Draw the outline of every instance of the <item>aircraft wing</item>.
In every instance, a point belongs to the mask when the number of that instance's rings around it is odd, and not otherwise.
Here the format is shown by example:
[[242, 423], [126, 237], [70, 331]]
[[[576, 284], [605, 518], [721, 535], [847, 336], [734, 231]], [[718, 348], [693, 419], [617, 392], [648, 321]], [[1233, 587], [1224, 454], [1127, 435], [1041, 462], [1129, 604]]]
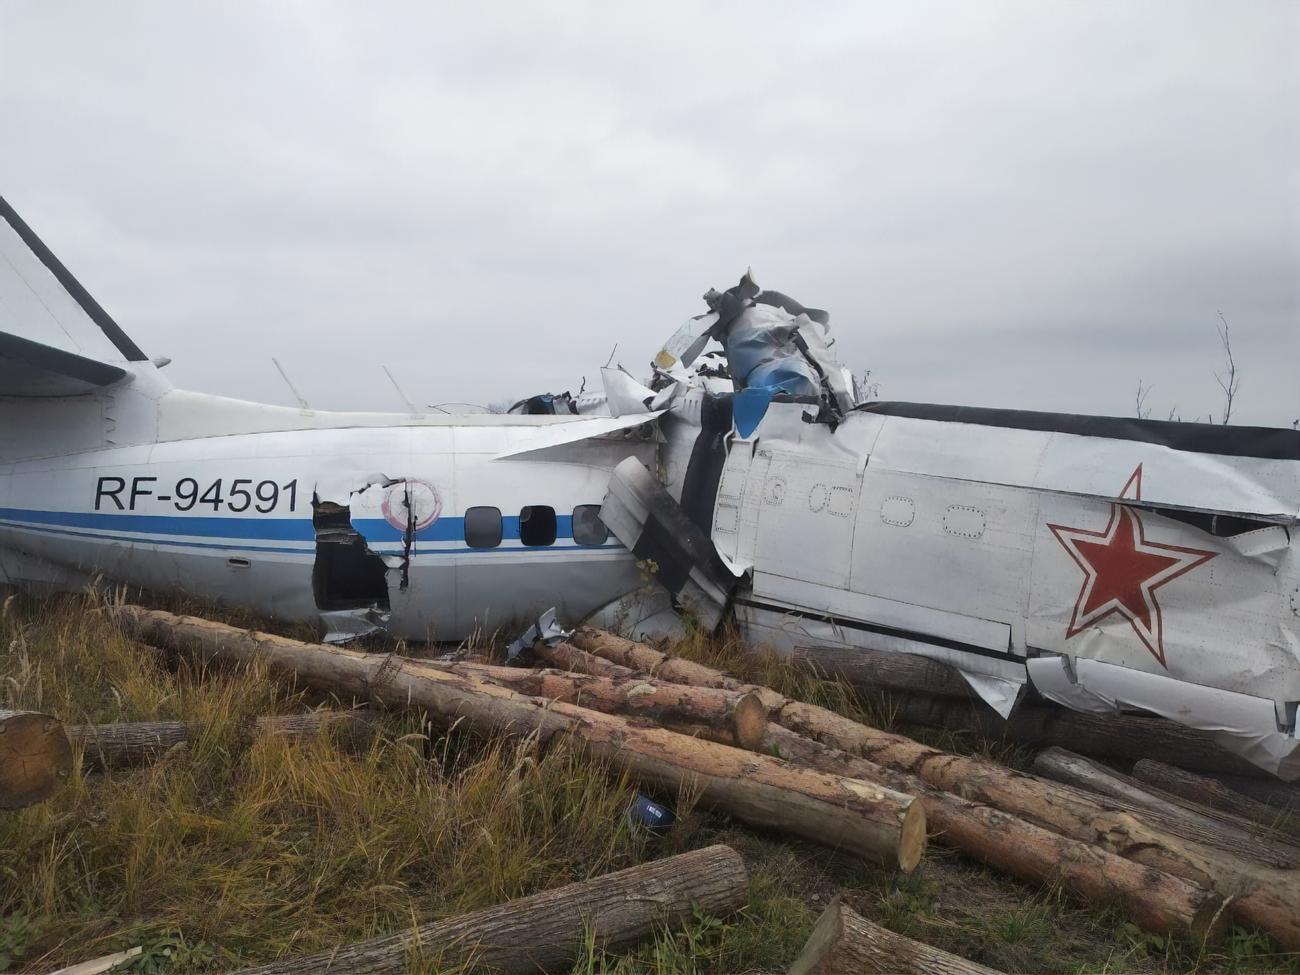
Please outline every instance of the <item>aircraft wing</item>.
[[43, 397], [77, 395], [122, 382], [130, 376], [123, 363], [145, 361], [147, 357], [51, 252], [4, 199], [0, 197], [0, 396]]

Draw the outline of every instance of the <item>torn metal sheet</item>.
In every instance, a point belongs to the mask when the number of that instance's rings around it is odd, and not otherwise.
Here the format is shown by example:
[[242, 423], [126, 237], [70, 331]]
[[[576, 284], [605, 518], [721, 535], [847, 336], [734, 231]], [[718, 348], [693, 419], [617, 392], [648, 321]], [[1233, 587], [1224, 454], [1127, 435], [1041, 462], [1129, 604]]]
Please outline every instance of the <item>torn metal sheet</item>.
[[690, 367], [707, 345], [718, 322], [718, 315], [713, 312], [689, 319], [664, 345], [661, 351], [655, 356], [653, 364], [657, 368], [665, 371], [679, 368]]
[[1295, 733], [1281, 730], [1273, 701], [1151, 674], [1139, 674], [1124, 668], [1093, 660], [1081, 659], [1071, 662], [1065, 657], [1047, 656], [1028, 661], [1028, 670], [1036, 690], [1050, 700], [1070, 708], [1104, 714], [1126, 709], [1145, 711], [1210, 734], [1219, 745], [1288, 781], [1300, 778], [1300, 744]]
[[659, 411], [636, 415], [616, 417], [575, 417], [573, 421], [555, 425], [544, 430], [530, 431], [528, 437], [519, 437], [519, 442], [497, 452], [494, 459], [513, 458], [587, 440], [608, 437], [638, 428], [649, 424], [660, 416]]
[[673, 604], [673, 595], [656, 582], [652, 581], [635, 591], [610, 602], [583, 621], [585, 625], [601, 628], [631, 640], [656, 642], [677, 640], [685, 637], [687, 633], [686, 623]]
[[580, 411], [577, 401], [569, 391], [558, 394], [540, 394], [518, 401], [510, 407], [507, 413], [513, 415], [577, 415]]
[[531, 666], [533, 661], [532, 649], [538, 643], [545, 643], [552, 647], [569, 637], [570, 633], [558, 625], [556, 609], [552, 607], [542, 614], [517, 638], [508, 647], [506, 653], [506, 664], [513, 666]]
[[635, 379], [621, 367], [606, 367], [601, 370], [607, 405], [611, 416], [620, 417], [630, 414], [643, 414], [651, 412], [651, 405], [655, 399], [657, 393]]
[[343, 644], [356, 639], [376, 634], [386, 630], [390, 617], [390, 613], [378, 611], [374, 606], [360, 609], [325, 611], [318, 615], [324, 627], [323, 642], [330, 644]]
[[720, 562], [711, 543], [639, 461], [631, 457], [616, 468], [601, 508], [600, 518], [620, 540], [676, 598], [680, 606], [711, 632], [719, 625], [737, 581]]

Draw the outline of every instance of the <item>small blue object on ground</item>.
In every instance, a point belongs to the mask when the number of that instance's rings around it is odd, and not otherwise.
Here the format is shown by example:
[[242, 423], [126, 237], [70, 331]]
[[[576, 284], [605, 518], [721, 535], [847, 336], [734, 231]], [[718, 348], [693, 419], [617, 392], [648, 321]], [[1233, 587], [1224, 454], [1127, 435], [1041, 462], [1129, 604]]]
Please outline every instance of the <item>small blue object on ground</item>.
[[676, 820], [675, 814], [668, 808], [638, 793], [628, 810], [628, 820], [634, 826], [641, 826], [656, 834], [661, 834], [666, 832]]

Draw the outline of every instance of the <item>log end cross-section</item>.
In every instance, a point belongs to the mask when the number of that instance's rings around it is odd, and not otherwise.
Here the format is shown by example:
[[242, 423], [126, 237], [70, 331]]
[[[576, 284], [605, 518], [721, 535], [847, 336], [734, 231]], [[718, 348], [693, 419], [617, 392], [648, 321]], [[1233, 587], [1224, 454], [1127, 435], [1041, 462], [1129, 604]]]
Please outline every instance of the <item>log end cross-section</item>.
[[57, 719], [42, 713], [0, 710], [0, 809], [22, 808], [48, 799], [64, 785], [72, 771], [73, 751], [65, 728]]

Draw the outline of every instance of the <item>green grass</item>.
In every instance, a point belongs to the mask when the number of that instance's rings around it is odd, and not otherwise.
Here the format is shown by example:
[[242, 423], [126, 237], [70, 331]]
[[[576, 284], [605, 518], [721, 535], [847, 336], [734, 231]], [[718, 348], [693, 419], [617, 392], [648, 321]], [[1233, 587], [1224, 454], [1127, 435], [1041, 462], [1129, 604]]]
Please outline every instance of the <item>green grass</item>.
[[[906, 878], [817, 846], [753, 831], [666, 795], [683, 816], [669, 836], [655, 840], [628, 830], [623, 816], [636, 789], [564, 747], [537, 749], [424, 726], [408, 716], [385, 716], [375, 743], [359, 750], [327, 735], [306, 742], [264, 737], [250, 743], [235, 732], [243, 716], [295, 712], [330, 702], [288, 690], [256, 670], [199, 669], [125, 640], [104, 622], [92, 597], [0, 598], [0, 706], [47, 710], [70, 724], [183, 718], [203, 727], [193, 743], [147, 768], [75, 776], [51, 802], [0, 816], [0, 968], [39, 972], [138, 945], [145, 950], [129, 967], [142, 972], [218, 971], [364, 939], [718, 841], [737, 848], [751, 867], [749, 904], [728, 919], [699, 916], [679, 931], [662, 933], [630, 952], [611, 956], [589, 939], [574, 970], [585, 973], [783, 972], [798, 953], [820, 910], [838, 893], [857, 911], [895, 930], [1008, 972], [1300, 972], [1300, 961], [1280, 956], [1266, 938], [1244, 931], [1211, 948], [1147, 936], [1106, 906], [1081, 906], [1058, 893], [1018, 884], [942, 848], [932, 846], [921, 869]], [[799, 676], [770, 656], [746, 653], [735, 638], [692, 635], [675, 651], [863, 720], [889, 724], [888, 705], [859, 700], [848, 688]], [[931, 743], [1020, 763], [1025, 757], [1004, 745], [944, 734]], [[441, 971], [440, 959], [412, 954], [410, 971]]]

